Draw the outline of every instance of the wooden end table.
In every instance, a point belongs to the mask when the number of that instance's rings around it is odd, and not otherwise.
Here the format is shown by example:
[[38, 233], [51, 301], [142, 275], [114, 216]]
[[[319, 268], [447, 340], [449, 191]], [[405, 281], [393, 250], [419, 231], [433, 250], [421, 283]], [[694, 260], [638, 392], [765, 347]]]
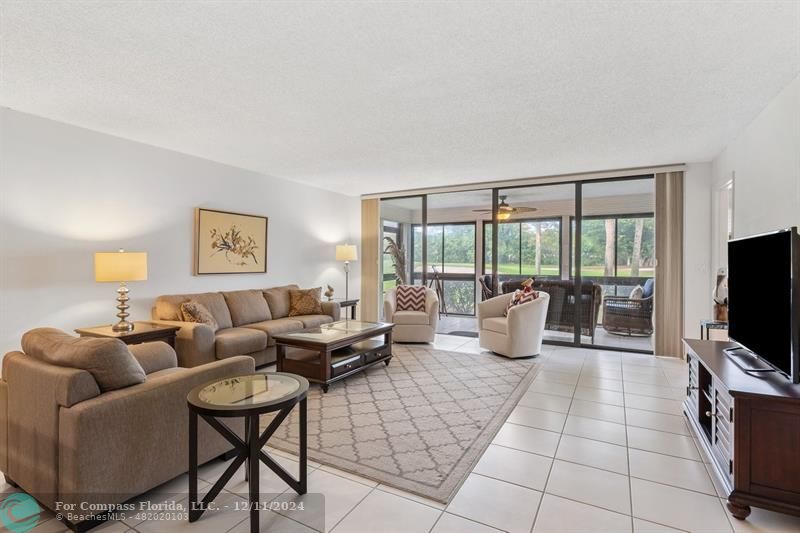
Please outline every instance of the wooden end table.
[[350, 320], [356, 320], [356, 315], [357, 305], [360, 300], [356, 298], [349, 299], [339, 298], [334, 298], [332, 301], [339, 303], [341, 309], [345, 309], [349, 307], [350, 309]]
[[[323, 392], [327, 392], [331, 383], [341, 380], [381, 362], [388, 365], [392, 357], [392, 323], [379, 323], [348, 320], [342, 320], [313, 328], [309, 328], [294, 332], [274, 335], [277, 359], [276, 364], [278, 372], [289, 372], [301, 375], [310, 381], [321, 385]], [[295, 348], [295, 353], [287, 354], [287, 347]]]
[[166, 325], [148, 322], [138, 321], [134, 323], [134, 330], [126, 332], [114, 332], [111, 325], [75, 329], [74, 331], [82, 337], [118, 338], [128, 345], [138, 344], [148, 342], [162, 341], [174, 348], [177, 331], [181, 328], [178, 326]]
[[[307, 493], [307, 395], [309, 384], [303, 377], [284, 373], [257, 373], [214, 381], [193, 389], [187, 396], [189, 412], [189, 522], [197, 521], [221, 491], [242, 464], [246, 464], [245, 472], [249, 491], [249, 516], [251, 533], [259, 533], [259, 498], [259, 469], [262, 462], [300, 495]], [[236, 455], [233, 461], [200, 501], [198, 497], [198, 417], [202, 417], [207, 423], [234, 446]], [[299, 479], [295, 479], [262, 449], [274, 433], [296, 405], [299, 405]], [[245, 435], [243, 439], [217, 418], [245, 417]], [[259, 426], [259, 415], [278, 412], [265, 430], [261, 432]]]
[[728, 321], [710, 320], [700, 320], [700, 340], [709, 340], [710, 334], [710, 330], [714, 329], [719, 330], [728, 330]]

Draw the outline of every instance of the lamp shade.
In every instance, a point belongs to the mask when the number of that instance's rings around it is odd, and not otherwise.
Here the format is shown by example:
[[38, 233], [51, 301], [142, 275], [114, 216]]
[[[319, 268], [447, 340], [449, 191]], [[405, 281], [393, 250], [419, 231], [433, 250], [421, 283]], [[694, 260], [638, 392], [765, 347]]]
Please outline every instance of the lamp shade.
[[343, 245], [336, 245], [336, 261], [357, 261], [357, 249], [356, 245], [345, 244]]
[[147, 260], [147, 252], [128, 252], [120, 251], [118, 252], [96, 252], [94, 258], [95, 280], [98, 282], [123, 282], [147, 280], [148, 275]]

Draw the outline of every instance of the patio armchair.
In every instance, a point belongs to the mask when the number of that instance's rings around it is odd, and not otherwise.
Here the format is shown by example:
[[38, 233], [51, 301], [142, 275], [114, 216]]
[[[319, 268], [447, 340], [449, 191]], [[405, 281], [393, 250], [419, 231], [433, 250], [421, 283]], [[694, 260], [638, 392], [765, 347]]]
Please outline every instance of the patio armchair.
[[641, 298], [632, 298], [628, 296], [605, 296], [603, 304], [603, 316], [602, 325], [606, 331], [616, 334], [639, 335], [650, 336], [654, 331], [652, 322], [654, 295], [654, 283], [652, 279], [648, 279], [644, 286]]
[[481, 301], [485, 301], [491, 299], [494, 295], [492, 275], [486, 274], [488, 275], [479, 276], [478, 279], [481, 289]]

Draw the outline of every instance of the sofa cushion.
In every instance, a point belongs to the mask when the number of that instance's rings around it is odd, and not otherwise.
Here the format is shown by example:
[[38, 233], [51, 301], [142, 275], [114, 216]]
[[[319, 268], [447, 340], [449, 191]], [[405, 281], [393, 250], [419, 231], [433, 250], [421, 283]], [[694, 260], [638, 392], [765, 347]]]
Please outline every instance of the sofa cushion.
[[642, 286], [638, 285], [634, 287], [629, 296], [630, 299], [642, 299], [643, 297], [643, 292], [644, 290]]
[[146, 380], [145, 371], [129, 350], [125, 343], [118, 339], [108, 338], [75, 337], [55, 328], [37, 328], [23, 334], [21, 345], [24, 352], [31, 357], [54, 365], [85, 370], [92, 374], [101, 391], [105, 392], [142, 383]]
[[227, 304], [232, 320], [233, 327], [236, 327], [272, 319], [268, 305], [262, 291], [258, 290], [241, 290], [239, 291], [231, 291], [222, 293]]
[[289, 289], [290, 303], [290, 307], [288, 316], [293, 317], [305, 315], [317, 315], [322, 314], [321, 299], [321, 287], [309, 289]]
[[159, 341], [155, 342], [146, 342], [129, 346], [129, 350], [142, 367], [149, 378], [151, 374], [166, 369], [178, 367], [177, 358], [175, 350], [165, 342]]
[[217, 358], [225, 358], [237, 355], [245, 355], [265, 349], [267, 346], [267, 334], [256, 329], [246, 328], [228, 328], [219, 330], [216, 334], [215, 339], [215, 350]]
[[493, 331], [498, 333], [507, 334], [507, 319], [504, 317], [491, 317], [483, 320], [482, 324], [482, 328], [485, 330]]
[[418, 311], [402, 311], [396, 311], [392, 316], [392, 322], [398, 325], [429, 325], [429, 318], [427, 313]]
[[301, 321], [305, 329], [306, 328], [312, 328], [320, 326], [320, 325], [333, 322], [333, 318], [331, 316], [323, 314], [313, 314], [309, 315], [305, 315], [293, 317], [291, 318]]
[[246, 325], [244, 328], [250, 328], [261, 331], [268, 335], [268, 346], [274, 346], [275, 342], [272, 335], [297, 331], [304, 329], [304, 325], [299, 319], [291, 318], [283, 318]]
[[180, 308], [183, 321], [208, 325], [211, 329], [215, 331], [219, 329], [219, 325], [214, 317], [211, 313], [205, 306], [194, 300], [189, 300], [181, 304]]
[[655, 287], [653, 278], [648, 278], [643, 287], [643, 291], [642, 298], [649, 298], [653, 296]]
[[228, 307], [222, 294], [217, 292], [205, 293], [189, 295], [190, 299], [197, 301], [206, 307], [210, 312], [217, 322], [220, 329], [230, 328], [233, 326], [231, 316]]
[[290, 303], [289, 290], [300, 288], [296, 285], [286, 285], [288, 286], [275, 287], [263, 290], [263, 293], [268, 305], [272, 318], [275, 319], [283, 318], [289, 315]]
[[228, 307], [221, 293], [209, 293], [166, 295], [159, 296], [156, 301], [154, 311], [154, 318], [161, 320], [183, 321], [180, 307], [182, 303], [193, 300], [205, 306], [216, 320], [220, 328], [229, 328], [233, 325], [230, 313]]

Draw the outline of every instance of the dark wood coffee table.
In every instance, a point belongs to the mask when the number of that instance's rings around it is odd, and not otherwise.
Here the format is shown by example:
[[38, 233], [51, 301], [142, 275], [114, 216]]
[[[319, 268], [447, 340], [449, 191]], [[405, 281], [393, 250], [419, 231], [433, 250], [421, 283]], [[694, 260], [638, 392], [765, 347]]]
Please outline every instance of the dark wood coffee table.
[[392, 323], [379, 323], [348, 320], [343, 320], [318, 327], [274, 336], [277, 352], [277, 371], [298, 374], [312, 382], [321, 384], [323, 392], [327, 392], [330, 384], [365, 370], [374, 365], [382, 362], [388, 365], [392, 356]]

